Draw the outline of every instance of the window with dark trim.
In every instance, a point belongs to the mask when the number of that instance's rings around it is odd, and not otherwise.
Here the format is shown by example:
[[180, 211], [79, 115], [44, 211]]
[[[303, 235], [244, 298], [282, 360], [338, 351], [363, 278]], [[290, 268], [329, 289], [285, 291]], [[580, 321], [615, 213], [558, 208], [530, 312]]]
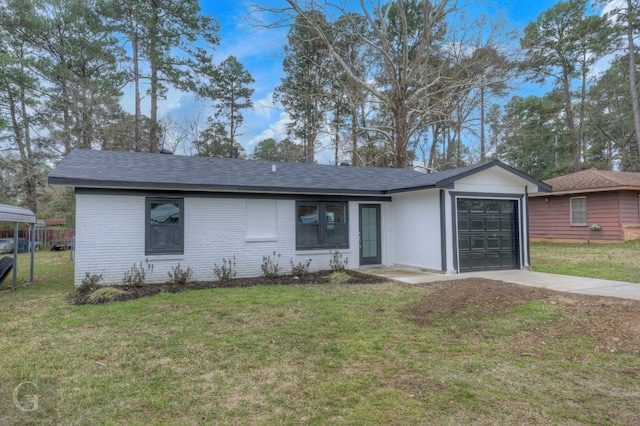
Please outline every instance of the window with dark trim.
[[146, 198], [145, 215], [145, 255], [164, 254], [184, 254], [184, 199], [162, 198]]
[[574, 197], [570, 199], [571, 207], [571, 225], [576, 225], [580, 226], [582, 225], [586, 226], [587, 222], [587, 203], [586, 197]]
[[296, 249], [305, 249], [342, 248], [348, 248], [348, 214], [346, 202], [314, 202], [300, 201], [296, 203]]

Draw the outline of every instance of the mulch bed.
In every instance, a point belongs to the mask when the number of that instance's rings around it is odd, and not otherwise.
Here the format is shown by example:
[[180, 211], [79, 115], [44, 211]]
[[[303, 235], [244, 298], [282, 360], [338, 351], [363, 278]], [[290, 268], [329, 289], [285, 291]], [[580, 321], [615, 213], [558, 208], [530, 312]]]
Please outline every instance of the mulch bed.
[[[250, 287], [268, 285], [297, 285], [320, 284], [329, 284], [331, 271], [321, 271], [308, 274], [302, 278], [291, 275], [282, 275], [273, 280], [264, 277], [236, 278], [223, 282], [197, 281], [191, 282], [185, 285], [177, 285], [168, 283], [162, 284], [150, 284], [137, 287], [123, 285], [113, 286], [124, 291], [124, 293], [108, 297], [103, 297], [95, 299], [91, 299], [91, 291], [70, 293], [67, 297], [67, 303], [76, 305], [109, 303], [115, 301], [124, 301], [147, 297], [163, 293], [177, 293], [187, 290], [197, 290], [217, 288], [227, 288]], [[386, 282], [384, 278], [348, 270], [346, 272], [351, 278], [343, 284], [370, 284]]]

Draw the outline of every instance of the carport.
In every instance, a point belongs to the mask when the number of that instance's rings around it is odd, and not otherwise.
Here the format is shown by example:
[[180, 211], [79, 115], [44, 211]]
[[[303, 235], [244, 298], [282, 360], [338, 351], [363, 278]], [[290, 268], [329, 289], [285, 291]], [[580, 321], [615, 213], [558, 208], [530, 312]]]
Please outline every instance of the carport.
[[[12, 263], [4, 262], [13, 267], [13, 282], [12, 286], [15, 290], [17, 283], [17, 275], [19, 231], [19, 223], [27, 223], [29, 226], [29, 252], [31, 253], [30, 272], [30, 278], [29, 283], [33, 282], [34, 270], [35, 233], [36, 215], [30, 210], [10, 205], [0, 204], [0, 222], [14, 222], [14, 249]], [[0, 259], [0, 261], [11, 258], [7, 257]], [[5, 267], [0, 267], [3, 271]]]

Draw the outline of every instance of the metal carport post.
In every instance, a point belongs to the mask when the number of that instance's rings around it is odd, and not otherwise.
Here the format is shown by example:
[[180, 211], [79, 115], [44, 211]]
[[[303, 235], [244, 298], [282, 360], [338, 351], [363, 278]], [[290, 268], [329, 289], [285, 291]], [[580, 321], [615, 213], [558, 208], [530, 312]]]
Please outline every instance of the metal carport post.
[[0, 204], [0, 221], [7, 222], [15, 222], [14, 231], [14, 242], [13, 265], [13, 288], [15, 289], [17, 285], [17, 269], [19, 238], [18, 239], [19, 227], [19, 223], [29, 223], [29, 250], [31, 254], [30, 277], [30, 283], [33, 283], [34, 271], [35, 235], [36, 215], [28, 209], [2, 204]]

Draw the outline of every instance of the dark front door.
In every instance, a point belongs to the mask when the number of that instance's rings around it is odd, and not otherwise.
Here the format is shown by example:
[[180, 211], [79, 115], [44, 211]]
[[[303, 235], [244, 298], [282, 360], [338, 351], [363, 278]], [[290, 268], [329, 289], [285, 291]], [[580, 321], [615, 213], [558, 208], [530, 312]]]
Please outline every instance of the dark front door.
[[361, 204], [359, 212], [360, 232], [360, 265], [370, 265], [381, 264], [380, 205], [374, 204]]
[[458, 249], [459, 271], [506, 269], [519, 268], [519, 250], [517, 202], [513, 200], [458, 198], [457, 203]]

